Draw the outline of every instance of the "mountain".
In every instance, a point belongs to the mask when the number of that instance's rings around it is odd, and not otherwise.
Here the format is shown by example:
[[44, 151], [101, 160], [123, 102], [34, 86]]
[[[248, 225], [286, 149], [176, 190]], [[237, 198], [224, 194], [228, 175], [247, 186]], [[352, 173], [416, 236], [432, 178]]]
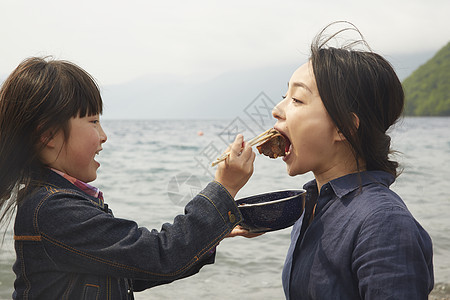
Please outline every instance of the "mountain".
[[281, 100], [281, 96], [285, 93], [290, 76], [301, 63], [297, 64], [276, 66], [223, 73], [218, 76], [200, 81], [188, 77], [149, 75], [128, 83], [102, 87], [102, 93], [105, 107], [104, 118], [121, 119], [127, 118], [140, 119], [227, 119], [239, 117], [245, 115], [244, 111], [261, 93], [265, 94], [273, 106]]
[[[245, 116], [245, 110], [262, 92], [268, 97], [272, 105], [278, 103], [285, 92], [291, 75], [304, 61], [299, 61], [288, 64], [228, 72], [215, 77], [200, 81], [190, 77], [183, 77], [166, 74], [158, 74], [148, 75], [130, 82], [116, 85], [108, 85], [101, 88], [105, 107], [104, 119], [232, 119]], [[410, 75], [412, 71], [428, 60], [435, 52], [423, 52], [422, 53], [390, 55], [386, 57], [393, 65], [398, 75], [401, 80]]]
[[450, 116], [450, 42], [440, 50], [428, 61], [422, 65], [403, 81], [406, 102], [405, 105], [405, 115], [418, 116]]

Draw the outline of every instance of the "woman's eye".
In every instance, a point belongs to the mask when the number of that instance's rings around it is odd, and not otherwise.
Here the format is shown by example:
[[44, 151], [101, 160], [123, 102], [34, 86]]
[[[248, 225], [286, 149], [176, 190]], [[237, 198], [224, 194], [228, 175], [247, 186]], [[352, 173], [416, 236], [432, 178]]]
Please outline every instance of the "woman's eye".
[[[292, 102], [297, 103], [302, 103], [304, 102], [300, 100], [295, 98], [291, 98], [292, 100]], [[287, 95], [283, 95], [282, 98], [283, 100], [287, 98]]]

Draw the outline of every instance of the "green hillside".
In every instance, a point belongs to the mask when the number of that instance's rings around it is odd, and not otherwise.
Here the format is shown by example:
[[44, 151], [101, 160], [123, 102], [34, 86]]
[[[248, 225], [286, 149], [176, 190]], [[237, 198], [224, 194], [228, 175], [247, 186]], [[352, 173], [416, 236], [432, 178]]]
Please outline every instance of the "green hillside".
[[406, 103], [405, 106], [405, 115], [414, 116], [450, 116], [450, 41], [447, 45], [437, 52], [433, 58], [421, 66], [402, 82], [405, 92]]

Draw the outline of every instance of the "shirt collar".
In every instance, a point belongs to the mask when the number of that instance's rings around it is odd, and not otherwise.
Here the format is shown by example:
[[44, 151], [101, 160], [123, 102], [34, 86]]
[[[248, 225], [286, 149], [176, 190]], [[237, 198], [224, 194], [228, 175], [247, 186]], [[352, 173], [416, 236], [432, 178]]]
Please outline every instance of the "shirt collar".
[[[395, 181], [395, 177], [393, 175], [383, 171], [364, 171], [364, 172], [349, 174], [335, 179], [324, 185], [322, 188], [329, 185], [333, 190], [336, 196], [340, 198], [359, 188], [360, 186], [364, 186], [372, 183], [376, 183], [381, 184], [388, 187]], [[304, 185], [303, 189], [308, 190], [315, 188], [317, 191], [317, 184], [315, 180], [312, 180]]]
[[100, 199], [103, 204], [104, 197], [103, 199], [103, 193], [97, 188], [93, 186], [88, 184], [58, 170], [51, 168], [52, 171], [58, 174], [76, 186], [84, 192], [89, 195], [96, 198]]

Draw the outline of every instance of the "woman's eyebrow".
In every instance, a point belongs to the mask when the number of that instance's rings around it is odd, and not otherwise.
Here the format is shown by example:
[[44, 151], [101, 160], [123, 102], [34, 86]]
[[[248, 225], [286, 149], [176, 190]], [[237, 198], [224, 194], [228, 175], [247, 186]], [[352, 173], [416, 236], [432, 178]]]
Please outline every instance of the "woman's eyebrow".
[[[310, 93], [312, 94], [312, 92], [310, 88], [305, 84], [301, 82], [294, 82], [292, 83], [293, 87], [301, 87], [305, 89]], [[288, 88], [289, 86], [289, 81], [288, 83]]]

